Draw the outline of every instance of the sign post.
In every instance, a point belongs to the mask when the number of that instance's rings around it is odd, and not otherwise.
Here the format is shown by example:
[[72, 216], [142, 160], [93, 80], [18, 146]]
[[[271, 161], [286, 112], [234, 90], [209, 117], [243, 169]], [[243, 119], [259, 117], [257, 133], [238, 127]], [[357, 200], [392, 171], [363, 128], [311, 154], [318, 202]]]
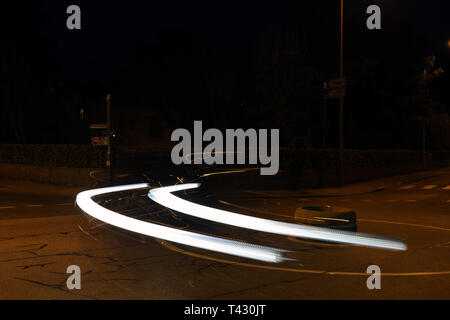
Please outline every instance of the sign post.
[[110, 108], [111, 102], [111, 95], [107, 93], [106, 102], [107, 124], [93, 124], [89, 127], [92, 129], [107, 129], [102, 131], [102, 136], [93, 136], [91, 140], [93, 146], [107, 146], [106, 166], [107, 170], [107, 175], [108, 183], [111, 183], [113, 179], [112, 162], [111, 141], [112, 143], [111, 116], [111, 112]]
[[345, 97], [346, 95], [346, 79], [344, 78], [340, 78], [338, 79], [334, 79], [329, 81], [328, 88], [329, 86], [328, 94], [328, 98], [332, 99], [334, 98], [338, 98]]
[[328, 82], [324, 82], [323, 84], [322, 91], [323, 104], [322, 115], [322, 147], [321, 162], [319, 178], [320, 179], [319, 183], [321, 188], [324, 188], [326, 183], [325, 181], [326, 161], [325, 156], [326, 158], [326, 152], [327, 144], [326, 146], [327, 124], [327, 99], [329, 96]]
[[339, 156], [338, 179], [338, 185], [342, 187], [343, 181], [343, 123], [343, 100], [346, 95], [346, 79], [342, 77], [343, 71], [341, 68], [341, 78], [337, 79], [330, 80], [329, 83], [328, 98], [339, 98], [340, 102], [340, 109], [339, 116], [340, 120], [339, 131]]
[[[340, 160], [338, 178], [338, 185], [341, 186], [343, 185], [343, 163], [344, 159], [343, 138], [343, 119], [344, 97], [345, 94], [339, 97], [340, 101], [340, 144], [339, 148], [340, 150], [339, 154], [340, 154], [339, 158]], [[343, 60], [344, 48], [344, 0], [341, 0], [340, 32], [340, 78], [344, 80], [344, 87], [345, 89], [344, 68]]]
[[107, 143], [107, 138], [105, 137], [92, 137], [92, 145], [95, 146], [107, 146], [108, 142]]
[[107, 105], [107, 129], [108, 133], [107, 138], [107, 166], [108, 182], [111, 183], [113, 175], [112, 169], [111, 166], [111, 119], [111, 112], [110, 108], [111, 102], [111, 96], [108, 92], [106, 99]]

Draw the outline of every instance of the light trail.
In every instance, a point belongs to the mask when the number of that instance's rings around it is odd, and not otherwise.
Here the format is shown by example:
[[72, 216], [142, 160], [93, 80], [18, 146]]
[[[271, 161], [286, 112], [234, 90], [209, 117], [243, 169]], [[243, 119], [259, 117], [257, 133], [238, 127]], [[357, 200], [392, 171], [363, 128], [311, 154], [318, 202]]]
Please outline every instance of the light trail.
[[141, 234], [199, 248], [262, 261], [276, 263], [286, 260], [292, 260], [282, 256], [282, 252], [289, 252], [284, 250], [224, 239], [167, 227], [131, 218], [105, 208], [93, 201], [92, 197], [105, 194], [130, 190], [148, 188], [149, 184], [136, 184], [130, 185], [104, 188], [85, 191], [77, 195], [76, 202], [81, 209], [89, 215], [101, 221], [120, 228]]
[[207, 220], [248, 229], [276, 234], [334, 242], [396, 250], [407, 250], [406, 246], [401, 240], [359, 233], [329, 229], [288, 223], [259, 218], [240, 214], [201, 205], [182, 199], [172, 194], [174, 192], [199, 188], [201, 184], [195, 183], [164, 187], [150, 190], [148, 195], [150, 199], [163, 206], [182, 213]]

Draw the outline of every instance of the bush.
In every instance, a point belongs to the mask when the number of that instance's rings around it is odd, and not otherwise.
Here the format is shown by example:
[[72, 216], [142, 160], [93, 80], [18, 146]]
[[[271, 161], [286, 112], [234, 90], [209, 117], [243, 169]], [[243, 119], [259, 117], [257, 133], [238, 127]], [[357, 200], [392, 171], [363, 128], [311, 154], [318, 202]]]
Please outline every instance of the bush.
[[100, 148], [87, 145], [0, 145], [0, 162], [4, 163], [8, 163], [32, 165], [52, 167], [95, 168], [100, 168], [105, 167], [106, 155], [105, 148]]

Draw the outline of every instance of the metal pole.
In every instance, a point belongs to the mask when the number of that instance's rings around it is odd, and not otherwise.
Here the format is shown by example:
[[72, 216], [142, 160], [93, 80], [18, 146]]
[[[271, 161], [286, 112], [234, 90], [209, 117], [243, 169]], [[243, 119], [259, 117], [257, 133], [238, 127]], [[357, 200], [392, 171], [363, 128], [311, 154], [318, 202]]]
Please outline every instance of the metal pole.
[[327, 117], [326, 113], [327, 101], [327, 84], [326, 81], [323, 85], [323, 108], [322, 117], [323, 115], [322, 122], [322, 153], [321, 158], [320, 179], [320, 186], [321, 188], [325, 187], [325, 177], [326, 163], [325, 159], [326, 153], [326, 138], [327, 130], [326, 121]]
[[423, 169], [427, 169], [427, 164], [426, 145], [426, 122], [425, 118], [422, 122], [422, 165]]
[[[343, 166], [344, 160], [343, 137], [343, 116], [344, 98], [342, 95], [340, 98], [340, 131], [339, 135], [340, 139], [339, 146], [339, 166], [338, 183], [339, 187], [343, 185]], [[343, 41], [344, 19], [343, 20], [344, 12], [344, 0], [341, 0], [341, 7], [340, 30], [340, 76], [341, 80], [344, 76], [343, 55]]]
[[323, 100], [323, 108], [322, 117], [323, 115], [322, 122], [322, 148], [325, 149], [326, 149], [326, 143], [327, 127], [326, 123], [327, 119], [327, 115], [326, 111], [327, 105], [327, 95], [326, 97], [327, 91], [327, 84], [325, 81], [323, 88], [324, 93]]
[[106, 163], [107, 169], [107, 173], [108, 183], [111, 183], [112, 181], [111, 159], [111, 130], [111, 112], [110, 108], [111, 102], [111, 96], [108, 92], [106, 99], [107, 105], [107, 155], [107, 159]]

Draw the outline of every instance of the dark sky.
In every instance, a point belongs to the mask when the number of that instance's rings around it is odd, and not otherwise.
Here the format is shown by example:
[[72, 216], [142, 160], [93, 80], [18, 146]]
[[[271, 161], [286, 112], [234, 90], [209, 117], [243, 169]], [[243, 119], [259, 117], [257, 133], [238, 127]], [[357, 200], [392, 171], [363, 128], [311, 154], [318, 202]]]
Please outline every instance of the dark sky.
[[[123, 63], [127, 56], [128, 45], [132, 44], [137, 41], [151, 42], [155, 40], [160, 32], [173, 29], [179, 29], [199, 33], [205, 36], [207, 40], [219, 45], [225, 37], [231, 38], [238, 47], [248, 42], [249, 33], [256, 26], [274, 21], [287, 12], [291, 0], [267, 1], [185, 1], [141, 1], [131, 0], [124, 2], [100, 1], [56, 1], [46, 0], [43, 9], [49, 17], [49, 24], [45, 31], [57, 41], [55, 52], [60, 62], [64, 65], [70, 65], [74, 62], [86, 59], [91, 62], [90, 73], [95, 69], [107, 64]], [[71, 4], [78, 4], [82, 11], [82, 31], [69, 31], [66, 27], [66, 8]]]
[[[288, 15], [293, 0], [253, 1], [176, 1], [172, 0], [158, 1], [141, 1], [131, 0], [118, 2], [93, 0], [74, 0], [68, 1], [44, 0], [43, 11], [48, 15], [49, 23], [45, 31], [57, 42], [54, 50], [58, 61], [65, 70], [72, 68], [74, 73], [82, 73], [88, 69], [91, 77], [95, 77], [96, 71], [99, 75], [108, 64], [122, 64], [126, 62], [128, 45], [136, 41], [155, 41], [159, 32], [169, 29], [181, 29], [200, 33], [210, 41], [219, 45], [226, 37], [236, 46], [228, 50], [238, 50], [247, 44], [255, 27], [279, 20]], [[450, 25], [448, 15], [450, 11], [450, 4], [448, 0], [411, 1], [405, 0], [345, 0], [345, 13], [347, 18], [361, 19], [361, 24], [364, 28], [366, 16], [365, 10], [369, 4], [377, 4], [381, 7], [383, 17], [404, 22], [413, 26], [417, 36], [426, 35], [429, 52], [445, 52], [445, 42], [450, 36]], [[78, 4], [82, 10], [82, 31], [69, 31], [66, 27], [66, 8], [72, 4]], [[330, 0], [324, 4], [338, 1], [339, 0]]]

